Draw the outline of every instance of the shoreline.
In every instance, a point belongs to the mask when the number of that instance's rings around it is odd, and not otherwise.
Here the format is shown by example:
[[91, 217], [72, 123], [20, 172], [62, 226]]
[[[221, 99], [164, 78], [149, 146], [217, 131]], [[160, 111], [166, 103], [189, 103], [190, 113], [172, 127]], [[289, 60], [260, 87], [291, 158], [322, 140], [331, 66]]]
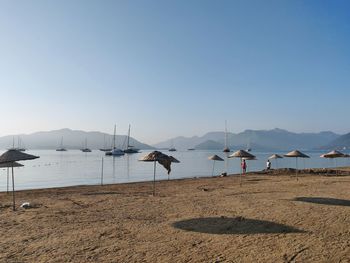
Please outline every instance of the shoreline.
[[[317, 176], [350, 176], [350, 165], [345, 167], [323, 168], [314, 168], [298, 169], [298, 175]], [[69, 188], [90, 187], [95, 187], [119, 185], [126, 185], [141, 184], [145, 183], [148, 184], [153, 183], [153, 180], [146, 180], [148, 181], [124, 182], [120, 183], [102, 184], [85, 184], [77, 185], [57, 186], [41, 188], [20, 189], [18, 190], [15, 189], [15, 192], [35, 191], [46, 190], [56, 190]], [[272, 169], [269, 171], [264, 170], [258, 171], [247, 172], [246, 176], [258, 175], [261, 176], [291, 176], [295, 175], [296, 171], [294, 168], [279, 168], [277, 169]], [[157, 183], [167, 181], [173, 181], [196, 180], [212, 178], [236, 177], [240, 177], [240, 174], [229, 174], [225, 176], [219, 175], [210, 176], [212, 175], [178, 178], [168, 180], [166, 178], [159, 180], [154, 181]], [[7, 192], [5, 191], [0, 191], [0, 194]], [[11, 194], [11, 188], [9, 192]]]

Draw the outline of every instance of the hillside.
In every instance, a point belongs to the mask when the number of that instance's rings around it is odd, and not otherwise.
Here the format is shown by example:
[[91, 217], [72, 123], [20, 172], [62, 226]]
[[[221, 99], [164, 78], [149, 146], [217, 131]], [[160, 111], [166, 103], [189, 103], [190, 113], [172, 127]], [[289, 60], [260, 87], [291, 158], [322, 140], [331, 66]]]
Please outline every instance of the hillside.
[[[228, 146], [231, 148], [257, 148], [260, 150], [274, 149], [275, 150], [286, 150], [293, 149], [308, 150], [317, 148], [323, 145], [326, 145], [338, 138], [340, 136], [332, 132], [308, 133], [295, 133], [280, 129], [275, 129], [271, 130], [246, 130], [238, 134], [228, 133]], [[167, 148], [173, 143], [176, 148], [181, 149], [193, 148], [204, 149], [215, 149], [219, 148], [219, 145], [224, 145], [224, 139], [225, 135], [224, 132], [210, 132], [200, 137], [199, 136], [191, 137], [176, 137], [154, 145], [156, 147], [163, 148]]]
[[[22, 142], [22, 146], [23, 146], [29, 149], [53, 149], [57, 148], [60, 144], [62, 137], [63, 139], [63, 146], [69, 149], [80, 149], [83, 145], [86, 139], [89, 148], [94, 149], [98, 149], [106, 147], [111, 147], [113, 138], [113, 135], [108, 134], [99, 132], [87, 132], [78, 130], [64, 129], [58, 130], [37, 132], [32, 134], [27, 134], [15, 135], [0, 137], [0, 149], [5, 149], [11, 147], [13, 143], [13, 139], [15, 139], [15, 146], [17, 146], [18, 137]], [[130, 138], [130, 144], [140, 149], [153, 149], [153, 147], [146, 144], [142, 143], [131, 137]], [[127, 136], [123, 135], [116, 135], [116, 143], [118, 147], [124, 148], [126, 144], [126, 140]]]
[[335, 149], [339, 150], [350, 149], [350, 133], [348, 133], [346, 134], [341, 136], [334, 140], [328, 144], [320, 148], [325, 149]]

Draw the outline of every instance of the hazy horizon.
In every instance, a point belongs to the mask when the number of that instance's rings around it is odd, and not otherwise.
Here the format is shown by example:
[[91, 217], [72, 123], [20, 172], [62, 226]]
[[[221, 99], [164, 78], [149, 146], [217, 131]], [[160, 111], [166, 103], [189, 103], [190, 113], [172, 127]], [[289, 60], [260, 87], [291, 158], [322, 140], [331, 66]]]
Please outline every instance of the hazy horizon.
[[0, 87], [1, 95], [0, 110], [2, 114], [0, 136], [58, 129], [65, 127], [76, 130], [99, 131], [111, 134], [117, 122], [117, 134], [126, 134], [131, 123], [131, 135], [141, 141], [153, 144], [179, 135], [188, 137], [203, 134], [209, 131], [224, 131], [226, 119], [228, 131], [235, 133], [248, 129], [267, 130], [277, 127], [293, 132], [309, 132], [332, 131], [342, 135], [350, 131], [350, 126], [347, 120], [350, 77], [350, 18], [348, 14], [350, 1], [280, 1], [276, 0], [262, 1], [181, 1], [103, 1], [81, 0], [39, 1], [2, 1], [0, 5], [0, 33], [2, 37], [0, 44]]

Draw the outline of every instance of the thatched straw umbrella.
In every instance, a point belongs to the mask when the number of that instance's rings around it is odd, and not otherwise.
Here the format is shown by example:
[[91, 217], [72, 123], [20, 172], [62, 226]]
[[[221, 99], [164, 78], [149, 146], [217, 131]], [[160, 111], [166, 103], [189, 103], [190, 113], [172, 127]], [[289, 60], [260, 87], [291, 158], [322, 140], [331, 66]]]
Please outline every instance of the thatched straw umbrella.
[[292, 151], [284, 155], [286, 157], [296, 158], [296, 177], [298, 181], [298, 158], [310, 158], [309, 156], [297, 150], [293, 150], [295, 151]]
[[156, 162], [158, 162], [168, 171], [168, 175], [170, 174], [171, 170], [171, 164], [172, 162], [179, 163], [179, 161], [175, 158], [171, 156], [169, 156], [158, 151], [153, 151], [142, 158], [138, 161], [149, 162], [153, 162], [154, 164], [154, 169], [153, 188], [153, 195], [155, 195], [155, 184], [156, 166]]
[[269, 161], [271, 159], [275, 159], [276, 161], [276, 168], [278, 168], [278, 164], [277, 159], [280, 159], [284, 157], [278, 154], [274, 154], [272, 155], [269, 157], [268, 156]]
[[209, 160], [213, 160], [214, 162], [213, 161], [212, 175], [213, 177], [214, 173], [215, 161], [224, 161], [224, 159], [223, 159], [217, 155], [212, 155], [214, 156], [209, 156], [208, 158]]
[[[230, 158], [240, 158], [240, 167], [241, 165], [243, 157], [244, 158], [255, 158], [255, 156], [243, 150], [239, 150], [235, 152], [229, 156], [227, 157]], [[242, 185], [242, 167], [241, 166], [240, 174], [240, 185]]]
[[342, 153], [338, 151], [334, 150], [325, 154], [323, 154], [319, 157], [324, 158], [335, 160], [334, 161], [334, 166], [337, 167], [336, 157], [337, 158], [345, 157], [345, 154]]
[[9, 167], [10, 169], [13, 165], [14, 169], [16, 167], [21, 167], [25, 166], [21, 164], [16, 162], [12, 162], [14, 163], [2, 163], [0, 164], [0, 168], [7, 168], [7, 195], [9, 191]]
[[0, 156], [0, 164], [3, 163], [12, 163], [11, 167], [12, 169], [12, 176], [13, 196], [13, 211], [15, 211], [15, 197], [14, 178], [14, 173], [13, 168], [14, 168], [13, 164], [17, 161], [19, 161], [32, 160], [40, 157], [24, 153], [20, 151], [11, 149], [12, 150], [9, 150]]

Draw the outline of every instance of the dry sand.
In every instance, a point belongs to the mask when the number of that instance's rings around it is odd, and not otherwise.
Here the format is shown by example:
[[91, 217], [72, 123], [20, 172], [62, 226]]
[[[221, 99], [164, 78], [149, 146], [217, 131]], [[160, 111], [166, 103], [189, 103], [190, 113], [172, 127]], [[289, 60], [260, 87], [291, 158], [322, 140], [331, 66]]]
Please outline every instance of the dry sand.
[[321, 176], [302, 175], [298, 181], [290, 176], [272, 176], [251, 174], [245, 177], [242, 188], [237, 177], [193, 179], [157, 182], [157, 196], [151, 196], [152, 183], [140, 183], [102, 186], [88, 186], [16, 192], [18, 204], [27, 201], [35, 204], [36, 208], [11, 211], [11, 195], [0, 193], [0, 222], [1, 226], [0, 251], [0, 262], [350, 262], [350, 176], [325, 177]]

